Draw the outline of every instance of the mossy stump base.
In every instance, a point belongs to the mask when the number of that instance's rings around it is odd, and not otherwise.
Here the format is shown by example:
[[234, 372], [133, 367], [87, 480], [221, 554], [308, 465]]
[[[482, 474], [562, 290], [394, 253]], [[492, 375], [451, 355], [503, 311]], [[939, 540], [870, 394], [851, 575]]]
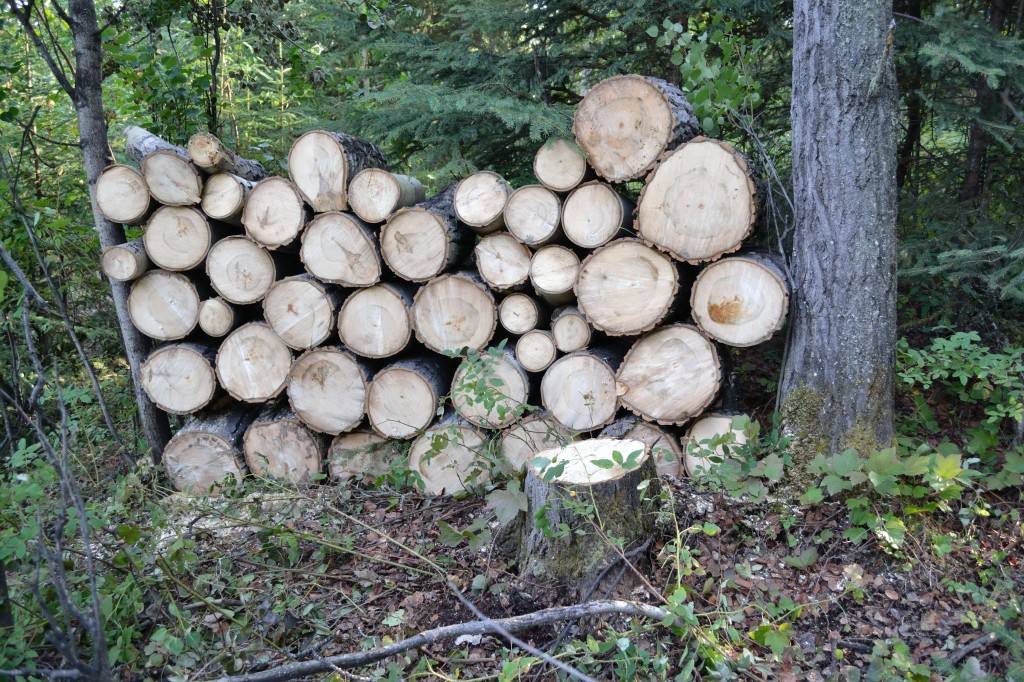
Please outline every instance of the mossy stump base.
[[[520, 531], [518, 556], [521, 575], [566, 584], [583, 594], [603, 577], [606, 568], [620, 560], [620, 554], [609, 542], [615, 542], [625, 552], [643, 544], [653, 535], [653, 517], [650, 513], [648, 498], [655, 492], [658, 480], [653, 459], [643, 441], [631, 439], [591, 439], [540, 452], [528, 466], [524, 488], [527, 498], [525, 520]], [[552, 462], [541, 469], [533, 464], [541, 457]], [[645, 480], [650, 482], [645, 492], [637, 488]]]

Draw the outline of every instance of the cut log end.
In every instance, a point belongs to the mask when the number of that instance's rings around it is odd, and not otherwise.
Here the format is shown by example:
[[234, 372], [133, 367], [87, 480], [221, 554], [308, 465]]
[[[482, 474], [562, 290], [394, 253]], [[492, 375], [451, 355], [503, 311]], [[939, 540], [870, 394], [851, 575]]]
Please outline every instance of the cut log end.
[[451, 386], [452, 401], [457, 412], [470, 423], [485, 428], [506, 428], [521, 416], [527, 405], [530, 389], [529, 377], [511, 351], [493, 348], [484, 353], [472, 354], [461, 363], [454, 376]]
[[451, 382], [451, 371], [446, 369], [437, 359], [425, 357], [399, 361], [381, 369], [375, 376], [367, 394], [367, 412], [371, 426], [378, 433], [388, 438], [408, 440], [417, 436], [433, 423], [439, 404]]
[[261, 245], [271, 250], [292, 244], [306, 225], [307, 211], [298, 189], [285, 178], [271, 177], [259, 182], [251, 191], [245, 203], [241, 218], [247, 235]]
[[409, 453], [409, 469], [419, 474], [422, 480], [424, 492], [431, 495], [453, 494], [487, 481], [489, 477], [489, 468], [480, 451], [487, 441], [485, 434], [475, 427], [450, 415], [413, 441]]
[[233, 236], [218, 241], [209, 251], [206, 263], [206, 271], [212, 285], [219, 295], [229, 302], [239, 304], [249, 304], [261, 301], [275, 281], [277, 275], [275, 262], [268, 252], [251, 239], [241, 236]]
[[165, 206], [156, 210], [148, 222], [142, 239], [148, 256], [158, 267], [173, 271], [184, 271], [193, 269], [202, 264], [213, 242], [214, 237], [211, 227], [203, 213], [192, 207]]
[[293, 413], [282, 411], [275, 406], [261, 414], [250, 426], [243, 439], [243, 452], [250, 471], [257, 476], [286, 481], [292, 485], [305, 486], [313, 482], [315, 475], [321, 472], [327, 443], [325, 438], [310, 431]]
[[580, 271], [580, 259], [572, 250], [562, 246], [550, 245], [537, 250], [533, 256], [530, 272], [530, 279], [535, 291], [553, 304], [565, 303], [573, 298], [573, 289]]
[[219, 298], [205, 299], [201, 304], [199, 314], [199, 326], [204, 333], [215, 338], [225, 337], [237, 324], [236, 311], [231, 305]]
[[161, 150], [149, 154], [142, 162], [142, 172], [152, 197], [161, 204], [173, 206], [188, 206], [200, 204], [203, 186], [202, 178], [192, 163], [175, 151]]
[[494, 291], [503, 291], [518, 286], [528, 279], [530, 272], [532, 255], [526, 247], [507, 232], [498, 232], [485, 237], [475, 246], [475, 259], [480, 275]]
[[292, 408], [308, 426], [320, 432], [334, 435], [351, 430], [361, 422], [365, 413], [369, 373], [361, 363], [350, 353], [339, 347], [318, 347], [306, 352], [296, 360], [287, 378], [287, 395]]
[[415, 333], [421, 342], [436, 353], [459, 352], [466, 348], [480, 350], [486, 346], [496, 330], [497, 312], [493, 296], [477, 276], [467, 273], [436, 277], [416, 293], [412, 309]]
[[101, 267], [104, 273], [112, 279], [119, 281], [129, 281], [139, 278], [151, 268], [151, 262], [146, 253], [142, 238], [140, 237], [132, 241], [106, 248], [101, 257]]
[[406, 347], [412, 336], [411, 308], [413, 296], [401, 287], [390, 284], [383, 284], [356, 291], [345, 299], [338, 316], [338, 329], [340, 340], [352, 351], [367, 358], [383, 358], [395, 355]]
[[136, 280], [131, 289], [128, 300], [129, 315], [137, 329], [150, 338], [167, 341], [185, 338], [198, 324], [200, 297], [193, 282], [183, 275], [161, 270], [153, 270]]
[[721, 259], [708, 266], [698, 276], [691, 290], [691, 308], [694, 320], [703, 331], [720, 342], [737, 347], [749, 347], [766, 341], [783, 327], [788, 309], [789, 291], [784, 271], [768, 257], [758, 254]]
[[536, 248], [551, 242], [560, 236], [561, 201], [555, 193], [541, 185], [529, 185], [519, 188], [509, 197], [503, 212], [504, 223], [509, 232], [526, 245]]
[[540, 320], [540, 312], [537, 302], [527, 294], [516, 293], [508, 296], [499, 304], [498, 313], [500, 325], [510, 333], [519, 335], [530, 331], [536, 328]]
[[338, 212], [328, 212], [320, 215], [310, 222], [303, 233], [300, 257], [308, 272], [324, 281], [351, 287], [369, 287], [379, 282], [382, 274], [382, 264], [377, 236], [366, 223], [353, 216]]
[[619, 403], [615, 373], [616, 360], [608, 354], [592, 351], [579, 351], [556, 360], [546, 371], [541, 382], [541, 400], [544, 407], [566, 428], [582, 432], [591, 431], [605, 426], [615, 418]]
[[594, 181], [577, 187], [567, 198], [564, 205], [562, 223], [566, 237], [575, 244], [584, 248], [597, 248], [607, 243], [619, 235], [622, 230], [632, 225], [633, 202], [620, 195], [608, 184]]
[[[748, 440], [744, 430], [733, 428], [734, 416], [712, 414], [700, 418], [691, 425], [681, 442], [684, 452], [683, 466], [688, 476], [697, 476], [704, 472], [711, 472], [726, 458], [731, 455], [725, 449], [745, 444]], [[712, 447], [713, 442], [720, 439], [730, 433], [733, 445], [718, 444]]]
[[365, 168], [387, 168], [387, 162], [382, 152], [371, 144], [345, 134], [318, 130], [307, 132], [298, 138], [289, 151], [288, 160], [289, 176], [315, 212], [342, 211], [348, 209], [348, 186], [352, 178]]
[[216, 368], [219, 381], [232, 397], [243, 402], [264, 402], [279, 395], [284, 388], [293, 359], [292, 352], [276, 333], [266, 323], [254, 322], [239, 327], [224, 340], [217, 355]]
[[218, 387], [214, 364], [215, 353], [212, 349], [189, 343], [165, 345], [153, 351], [142, 365], [140, 371], [140, 383], [154, 404], [169, 414], [183, 415], [198, 411], [211, 402]]
[[514, 472], [521, 472], [532, 459], [541, 451], [562, 447], [575, 440], [573, 432], [563, 426], [548, 413], [543, 413], [524, 418], [507, 429], [502, 436], [500, 451], [505, 461]]
[[581, 149], [572, 142], [564, 139], [555, 139], [546, 143], [536, 151], [533, 164], [534, 176], [546, 187], [557, 192], [568, 192], [574, 188], [582, 182], [587, 172], [587, 164], [585, 156]]
[[488, 171], [482, 171], [469, 176], [459, 182], [454, 195], [454, 207], [458, 219], [471, 227], [479, 234], [488, 234], [504, 227], [503, 212], [509, 197], [512, 193], [512, 188], [499, 174]]
[[141, 172], [129, 166], [119, 164], [110, 166], [103, 170], [96, 184], [96, 202], [101, 213], [111, 222], [133, 225], [143, 223], [149, 212], [152, 201], [149, 189]]
[[273, 285], [263, 300], [263, 307], [265, 319], [288, 346], [297, 350], [304, 350], [318, 345], [325, 341], [333, 330], [336, 295], [310, 275], [298, 275], [280, 280]]
[[551, 331], [534, 329], [523, 334], [515, 345], [515, 352], [516, 358], [523, 368], [530, 372], [540, 372], [546, 370], [555, 360], [557, 356], [557, 349]]
[[381, 168], [368, 168], [359, 172], [352, 180], [348, 189], [348, 201], [350, 209], [360, 218], [370, 224], [377, 224], [385, 221], [398, 209], [425, 201], [425, 189], [418, 179], [405, 175], [392, 174]]
[[403, 453], [401, 447], [381, 435], [365, 429], [361, 429], [336, 436], [331, 443], [328, 455], [328, 464], [331, 477], [339, 481], [348, 481], [352, 479], [374, 479], [386, 474], [401, 463]]

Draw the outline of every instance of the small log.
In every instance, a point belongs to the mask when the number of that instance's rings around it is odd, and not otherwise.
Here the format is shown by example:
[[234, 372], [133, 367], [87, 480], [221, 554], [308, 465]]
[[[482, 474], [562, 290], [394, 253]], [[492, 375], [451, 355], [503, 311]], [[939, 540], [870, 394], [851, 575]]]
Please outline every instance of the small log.
[[292, 408], [310, 428], [320, 432], [334, 435], [354, 429], [362, 420], [366, 410], [366, 395], [372, 372], [370, 367], [340, 346], [325, 346], [306, 351], [295, 362], [287, 379], [287, 395]]
[[254, 403], [266, 401], [277, 397], [284, 389], [293, 360], [292, 352], [268, 324], [261, 322], [251, 322], [236, 329], [225, 338], [217, 355], [216, 369], [219, 382], [235, 400]]
[[551, 245], [538, 249], [533, 256], [530, 272], [530, 280], [536, 292], [552, 305], [562, 305], [574, 300], [573, 288], [580, 272], [580, 261], [575, 252], [563, 246]]
[[404, 279], [415, 282], [425, 282], [462, 262], [472, 246], [473, 233], [461, 226], [456, 219], [453, 205], [454, 185], [450, 185], [439, 194], [420, 204], [399, 210], [388, 219], [380, 233], [380, 248], [383, 259], [395, 274]]
[[484, 484], [489, 478], [489, 467], [481, 452], [487, 441], [486, 433], [458, 417], [453, 411], [449, 413], [412, 442], [409, 452], [409, 469], [421, 476], [424, 492], [430, 495], [453, 494], [466, 489], [470, 486]]
[[658, 476], [680, 476], [683, 469], [684, 450], [681, 446], [677, 437], [664, 427], [644, 421], [635, 416], [631, 415], [619, 419], [603, 429], [598, 438], [625, 438], [643, 441], [654, 460]]
[[528, 463], [541, 451], [565, 446], [575, 440], [574, 433], [564, 427], [545, 410], [527, 416], [513, 424], [503, 432], [500, 447], [500, 454], [515, 474], [522, 472]]
[[301, 274], [279, 280], [272, 285], [263, 300], [264, 317], [274, 330], [289, 347], [296, 350], [304, 350], [321, 344], [330, 336], [334, 327], [335, 313], [342, 299], [342, 291], [319, 282], [310, 274]]
[[586, 432], [604, 427], [614, 419], [619, 405], [618, 390], [615, 373], [621, 362], [622, 356], [611, 349], [589, 349], [564, 356], [553, 363], [545, 372], [541, 384], [541, 403], [564, 426], [575, 431]]
[[683, 468], [688, 476], [692, 477], [703, 471], [710, 472], [733, 453], [727, 452], [725, 444], [716, 445], [712, 448], [711, 443], [732, 432], [733, 444], [730, 448], [742, 445], [747, 442], [747, 435], [743, 430], [733, 428], [734, 415], [709, 414], [695, 421], [689, 428], [681, 441], [681, 445], [684, 450]]
[[270, 250], [274, 250], [293, 245], [309, 219], [309, 212], [296, 186], [285, 178], [277, 177], [269, 177], [256, 184], [251, 191], [245, 202], [241, 218], [247, 235], [259, 244]]
[[277, 262], [270, 252], [262, 248], [252, 239], [242, 236], [232, 236], [220, 240], [210, 248], [206, 262], [206, 272], [215, 291], [228, 302], [239, 304], [249, 304], [261, 301], [278, 277]]
[[200, 132], [193, 135], [188, 142], [187, 150], [190, 158], [198, 167], [210, 174], [223, 173], [228, 173], [248, 181], [257, 182], [267, 177], [269, 173], [260, 162], [241, 157], [212, 134]]
[[354, 176], [348, 187], [348, 201], [350, 209], [361, 219], [371, 224], [378, 224], [383, 222], [400, 208], [423, 202], [425, 198], [425, 189], [419, 180], [407, 175], [393, 174], [381, 168], [366, 168]]
[[575, 143], [564, 139], [554, 139], [548, 141], [537, 150], [533, 163], [534, 175], [542, 185], [556, 192], [568, 192], [581, 183], [587, 174], [588, 166], [584, 153]]
[[527, 406], [530, 390], [529, 377], [510, 349], [489, 348], [486, 352], [468, 354], [458, 367], [451, 384], [451, 398], [456, 411], [470, 423], [484, 428], [499, 429], [508, 427], [521, 417]]
[[457, 218], [470, 227], [478, 234], [485, 235], [500, 230], [504, 227], [503, 213], [506, 204], [513, 191], [511, 185], [499, 174], [489, 171], [483, 171], [472, 174], [460, 181], [455, 189], [454, 206]]
[[184, 342], [163, 345], [152, 351], [140, 369], [140, 383], [154, 404], [162, 410], [171, 414], [182, 415], [199, 411], [212, 401], [218, 388], [215, 366], [216, 350], [201, 344]]
[[225, 410], [198, 415], [185, 424], [163, 449], [162, 461], [167, 475], [174, 488], [188, 495], [218, 494], [218, 488], [230, 478], [240, 482], [245, 475], [246, 469], [240, 446], [243, 434], [257, 414], [253, 406], [234, 404]]
[[382, 266], [378, 237], [372, 228], [357, 217], [339, 212], [328, 212], [317, 215], [307, 226], [302, 235], [300, 257], [308, 272], [324, 281], [348, 287], [368, 287], [376, 284], [381, 280]]
[[531, 296], [521, 293], [514, 293], [505, 297], [499, 305], [498, 310], [499, 322], [509, 333], [519, 335], [530, 331], [536, 328], [544, 314], [541, 304]]
[[433, 423], [439, 406], [451, 384], [452, 372], [449, 365], [437, 357], [427, 356], [397, 361], [384, 367], [375, 375], [367, 396], [367, 415], [373, 430], [387, 438], [400, 439], [411, 439], [420, 434]]
[[560, 223], [561, 213], [561, 200], [555, 193], [541, 185], [529, 185], [519, 188], [508, 198], [503, 215], [505, 226], [512, 235], [531, 248], [537, 248], [557, 240], [561, 235]]
[[671, 259], [637, 239], [625, 238], [610, 243], [596, 250], [583, 261], [574, 288], [580, 310], [594, 327], [612, 336], [635, 335], [652, 329], [669, 315], [676, 301], [679, 273]]
[[139, 331], [153, 339], [168, 341], [181, 339], [188, 335], [197, 325], [201, 296], [195, 282], [182, 274], [152, 269], [133, 283], [128, 300], [129, 317]]
[[[620, 561], [620, 552], [627, 552], [649, 541], [654, 532], [654, 513], [650, 499], [655, 490], [637, 490], [643, 481], [657, 482], [657, 475], [646, 445], [642, 441], [631, 439], [596, 439], [580, 441], [538, 453], [537, 458], [552, 462], [549, 466], [561, 468], [559, 475], [545, 474], [545, 468], [528, 465], [524, 488], [527, 499], [527, 507], [520, 533], [519, 554], [519, 575], [548, 582], [565, 582], [581, 594], [589, 591], [607, 567]], [[633, 463], [629, 469], [615, 463], [615, 459]], [[621, 544], [618, 551], [609, 545], [608, 537]], [[568, 529], [567, 533], [552, 534], [553, 529]], [[600, 526], [600, 533], [595, 526], [596, 518]]]
[[125, 151], [134, 162], [140, 165], [147, 156], [158, 151], [165, 151], [170, 152], [185, 160], [190, 160], [187, 151], [183, 148], [168, 142], [162, 138], [138, 126], [126, 126], [125, 131]]
[[497, 312], [493, 296], [477, 274], [468, 271], [434, 278], [416, 292], [412, 309], [413, 325], [417, 338], [430, 349], [438, 353], [460, 352], [465, 348], [479, 350], [486, 346], [496, 330]]
[[652, 167], [664, 151], [674, 149], [699, 133], [699, 124], [688, 101], [678, 87], [660, 79], [635, 75], [625, 75], [604, 79], [589, 91], [580, 103], [575, 114], [573, 128], [577, 144], [587, 153], [588, 161], [598, 174], [609, 182], [618, 183], [639, 179]]
[[227, 173], [219, 173], [209, 177], [205, 184], [201, 204], [203, 212], [212, 219], [221, 221], [236, 226], [242, 226], [241, 218], [245, 203], [256, 183], [252, 181]]
[[484, 237], [478, 242], [474, 251], [476, 264], [480, 275], [494, 291], [503, 291], [516, 287], [527, 281], [530, 273], [532, 254], [524, 245], [507, 232], [497, 232]]
[[154, 212], [147, 224], [142, 238], [145, 249], [151, 261], [158, 267], [172, 271], [186, 271], [197, 267], [203, 263], [213, 243], [224, 235], [223, 227], [210, 224], [202, 212], [193, 207], [171, 206], [162, 206]]
[[551, 331], [556, 348], [563, 353], [569, 353], [584, 349], [589, 345], [592, 334], [591, 327], [583, 313], [576, 306], [566, 306], [556, 309], [551, 315]]
[[617, 378], [622, 402], [630, 410], [641, 417], [663, 424], [680, 424], [700, 413], [716, 398], [722, 379], [718, 354], [713, 344], [696, 328], [686, 324], [675, 324], [661, 328], [642, 337], [631, 347], [619, 369]]
[[338, 333], [343, 344], [354, 353], [367, 358], [382, 358], [394, 356], [407, 346], [412, 336], [412, 314], [413, 290], [408, 284], [386, 283], [355, 291], [345, 299], [338, 316]]
[[516, 358], [523, 368], [530, 372], [541, 372], [547, 369], [555, 360], [557, 356], [557, 349], [551, 332], [546, 330], [534, 329], [522, 335], [515, 344], [515, 354]]
[[137, 225], [145, 222], [154, 205], [149, 189], [141, 172], [127, 165], [115, 164], [109, 166], [102, 171], [96, 185], [96, 202], [101, 213], [110, 221], [128, 225]]
[[699, 137], [684, 145], [661, 160], [648, 178], [639, 198], [636, 214], [637, 234], [646, 242], [668, 253], [678, 260], [693, 263], [715, 260], [725, 254], [736, 251], [751, 233], [759, 214], [760, 192], [759, 183], [748, 159], [725, 142]]
[[297, 486], [306, 486], [312, 483], [315, 475], [321, 472], [328, 444], [327, 438], [308, 429], [295, 413], [283, 406], [278, 402], [267, 404], [246, 431], [243, 440], [243, 453], [250, 472], [256, 476], [282, 480]]
[[401, 463], [404, 458], [404, 454], [398, 444], [366, 428], [361, 428], [356, 430], [336, 436], [332, 441], [328, 453], [328, 466], [331, 477], [339, 481], [368, 478], [372, 480], [386, 474]]
[[748, 347], [764, 342], [783, 327], [788, 310], [789, 288], [785, 271], [769, 255], [751, 253], [740, 256], [725, 258], [711, 264], [702, 270], [693, 284], [690, 301], [693, 318], [699, 328], [714, 339], [731, 346]]
[[199, 327], [206, 334], [215, 338], [220, 338], [225, 336], [233, 329], [248, 320], [248, 316], [241, 310], [219, 297], [202, 300], [199, 313]]
[[613, 187], [600, 181], [594, 181], [579, 186], [567, 197], [563, 206], [562, 223], [565, 235], [572, 242], [581, 247], [590, 249], [600, 247], [619, 236], [625, 231], [632, 227], [633, 219], [634, 202], [615, 191]]
[[105, 275], [112, 279], [119, 281], [129, 281], [139, 278], [151, 268], [152, 264], [146, 252], [141, 236], [134, 240], [105, 249], [101, 257], [101, 267]]
[[361, 171], [367, 168], [387, 169], [386, 157], [378, 148], [370, 143], [343, 133], [314, 130], [301, 135], [292, 146], [288, 156], [289, 177], [315, 212], [343, 211], [348, 209], [348, 189], [350, 181]]

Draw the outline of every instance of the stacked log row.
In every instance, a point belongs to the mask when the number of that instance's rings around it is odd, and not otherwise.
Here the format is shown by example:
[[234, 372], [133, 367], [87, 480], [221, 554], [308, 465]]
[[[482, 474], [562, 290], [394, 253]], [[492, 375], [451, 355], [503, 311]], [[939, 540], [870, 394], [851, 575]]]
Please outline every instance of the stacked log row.
[[717, 345], [746, 346], [764, 342], [782, 327], [789, 301], [785, 268], [769, 256], [753, 253], [722, 257], [740, 248], [760, 215], [760, 180], [748, 159], [727, 143], [702, 137], [683, 93], [668, 83], [640, 76], [621, 76], [598, 83], [585, 95], [574, 120], [575, 140], [553, 140], [538, 148], [533, 165], [536, 182], [513, 188], [498, 172], [479, 171], [428, 197], [418, 180], [391, 172], [376, 146], [341, 132], [317, 130], [299, 136], [288, 155], [288, 177], [275, 176], [206, 133], [197, 133], [183, 149], [134, 126], [126, 132], [128, 154], [140, 168], [114, 164], [102, 174], [98, 193], [100, 208], [110, 220], [143, 227], [143, 237], [105, 251], [101, 264], [108, 277], [133, 282], [129, 304], [132, 320], [144, 334], [160, 342], [143, 367], [143, 385], [158, 406], [174, 415], [195, 415], [168, 446], [166, 464], [170, 481], [183, 492], [201, 494], [245, 473], [306, 485], [326, 470], [337, 480], [370, 479], [403, 467], [431, 493], [450, 493], [485, 481], [491, 472], [477, 452], [493, 440], [509, 471], [523, 471], [537, 451], [562, 446], [587, 433], [642, 440], [663, 474], [681, 474], [688, 460], [677, 431], [715, 404], [722, 376]]

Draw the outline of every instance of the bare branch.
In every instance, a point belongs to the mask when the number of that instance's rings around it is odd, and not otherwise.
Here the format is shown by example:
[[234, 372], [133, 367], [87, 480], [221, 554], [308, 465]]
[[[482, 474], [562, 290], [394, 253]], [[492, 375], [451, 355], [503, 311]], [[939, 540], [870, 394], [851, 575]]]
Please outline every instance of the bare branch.
[[74, 100], [76, 95], [75, 87], [61, 66], [57, 63], [41, 37], [33, 28], [31, 20], [31, 10], [34, 4], [34, 0], [28, 0], [20, 10], [17, 0], [8, 0], [8, 5], [12, 14], [16, 17], [47, 64], [50, 70], [66, 94]]

